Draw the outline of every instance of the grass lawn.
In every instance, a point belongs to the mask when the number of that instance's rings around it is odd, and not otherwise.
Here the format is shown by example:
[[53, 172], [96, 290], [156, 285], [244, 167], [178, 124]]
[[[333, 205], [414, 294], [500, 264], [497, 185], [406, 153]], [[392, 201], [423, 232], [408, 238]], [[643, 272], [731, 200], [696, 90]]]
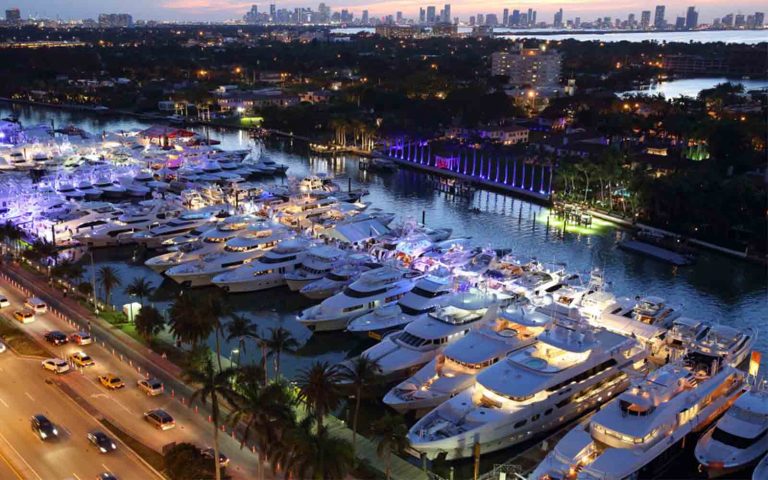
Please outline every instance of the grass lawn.
[[50, 356], [50, 353], [46, 350], [30, 336], [25, 332], [19, 328], [10, 320], [3, 315], [0, 315], [0, 336], [7, 345], [19, 354], [39, 357], [44, 358]]

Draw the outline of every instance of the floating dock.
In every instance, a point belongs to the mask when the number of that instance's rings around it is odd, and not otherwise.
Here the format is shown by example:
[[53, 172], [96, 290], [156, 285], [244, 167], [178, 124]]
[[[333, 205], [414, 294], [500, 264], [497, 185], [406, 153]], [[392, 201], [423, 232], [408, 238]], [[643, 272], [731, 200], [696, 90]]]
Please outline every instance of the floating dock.
[[630, 251], [643, 254], [671, 264], [677, 266], [681, 266], [690, 265], [692, 262], [688, 256], [646, 243], [635, 240], [624, 240], [618, 243], [619, 248]]

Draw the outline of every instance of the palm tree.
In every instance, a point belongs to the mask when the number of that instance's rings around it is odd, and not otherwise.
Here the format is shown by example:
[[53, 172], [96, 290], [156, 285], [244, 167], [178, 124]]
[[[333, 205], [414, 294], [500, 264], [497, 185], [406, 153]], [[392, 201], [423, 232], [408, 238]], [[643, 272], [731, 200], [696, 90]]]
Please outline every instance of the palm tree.
[[262, 464], [261, 458], [277, 445], [281, 445], [284, 433], [294, 427], [295, 423], [294, 411], [292, 407], [294, 402], [284, 383], [277, 382], [264, 386], [252, 379], [243, 383], [235, 399], [233, 409], [226, 419], [234, 427], [242, 425], [241, 449], [252, 437], [256, 443], [260, 476], [263, 477]]
[[82, 277], [84, 273], [83, 267], [78, 263], [76, 263], [69, 259], [64, 259], [56, 264], [51, 271], [52, 275], [56, 277], [60, 277], [70, 281], [76, 280]]
[[398, 453], [403, 451], [411, 445], [407, 435], [408, 429], [402, 417], [396, 415], [386, 414], [372, 423], [372, 430], [377, 441], [377, 456], [386, 458], [386, 478], [389, 480], [391, 471], [391, 456], [393, 451]]
[[161, 313], [154, 307], [150, 306], [143, 306], [133, 320], [137, 333], [141, 336], [148, 342], [155, 336], [161, 332], [165, 325], [165, 320]]
[[275, 378], [279, 378], [280, 370], [280, 359], [283, 351], [292, 352], [296, 350], [300, 345], [290, 331], [282, 327], [269, 329], [269, 337], [264, 340], [268, 349], [269, 349], [270, 355], [274, 355], [274, 362]]
[[312, 428], [313, 421], [310, 416], [288, 432], [283, 446], [274, 452], [272, 459], [273, 468], [282, 463], [286, 473], [290, 478], [320, 480], [346, 478], [354, 465], [355, 457], [348, 441], [330, 435], [327, 429], [320, 429], [316, 431]]
[[246, 349], [246, 340], [250, 339], [258, 341], [260, 337], [257, 327], [245, 316], [237, 314], [230, 314], [230, 321], [225, 326], [227, 333], [226, 340], [229, 341], [238, 340], [238, 346], [240, 353], [240, 358], [245, 355]]
[[22, 230], [9, 220], [3, 225], [3, 237], [11, 242], [11, 243], [17, 255], [19, 248], [19, 242], [22, 237]]
[[219, 449], [220, 405], [220, 399], [234, 403], [236, 395], [232, 387], [232, 378], [235, 373], [234, 369], [217, 370], [209, 357], [200, 370], [192, 370], [185, 372], [186, 377], [190, 382], [199, 386], [192, 394], [190, 398], [191, 403], [199, 400], [204, 406], [210, 399], [211, 405], [211, 416], [213, 428], [213, 447], [214, 451], [213, 460], [215, 464], [215, 480], [221, 480], [221, 471], [219, 457]]
[[182, 294], [174, 301], [169, 311], [169, 325], [171, 333], [181, 342], [190, 344], [196, 346], [209, 338], [214, 329], [213, 323], [203, 314], [201, 302], [199, 298], [192, 295], [186, 295]]
[[143, 305], [144, 298], [151, 296], [154, 290], [152, 283], [143, 277], [137, 277], [132, 280], [125, 289], [125, 293], [139, 298], [141, 304]]
[[355, 407], [353, 419], [353, 450], [355, 447], [361, 398], [363, 389], [375, 384], [379, 379], [380, 366], [377, 361], [363, 355], [361, 355], [347, 363], [341, 365], [340, 378], [348, 383], [355, 390]]
[[101, 266], [97, 273], [97, 278], [105, 293], [105, 301], [108, 306], [110, 305], [111, 292], [116, 287], [118, 287], [122, 284], [115, 268], [110, 266]]
[[204, 297], [202, 303], [203, 309], [200, 313], [211, 322], [215, 336], [216, 351], [218, 366], [220, 370], [222, 369], [221, 356], [221, 338], [223, 335], [223, 328], [221, 318], [230, 314], [231, 312], [230, 306], [225, 302], [223, 296], [219, 293], [214, 294], [209, 294]]
[[298, 399], [304, 402], [310, 415], [314, 416], [319, 431], [324, 428], [323, 421], [324, 417], [338, 407], [340, 400], [340, 394], [338, 386], [339, 372], [337, 366], [331, 366], [328, 362], [316, 361], [308, 368], [302, 369], [297, 376], [296, 381], [299, 390]]

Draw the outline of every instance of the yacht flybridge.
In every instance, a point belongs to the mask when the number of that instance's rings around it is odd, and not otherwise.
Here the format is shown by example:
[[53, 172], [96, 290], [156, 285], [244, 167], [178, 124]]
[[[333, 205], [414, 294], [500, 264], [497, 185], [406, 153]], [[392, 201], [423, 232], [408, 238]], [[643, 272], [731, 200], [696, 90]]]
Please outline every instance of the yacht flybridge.
[[637, 382], [594, 415], [586, 424], [579, 425], [562, 438], [531, 476], [536, 479], [557, 479], [576, 478], [588, 480], [600, 480], [636, 478], [644, 472], [651, 471], [657, 462], [678, 451], [675, 445], [690, 433], [703, 431], [744, 392], [744, 373], [723, 362], [721, 358], [692, 353], [679, 363], [670, 363], [649, 374], [646, 378]]
[[560, 320], [539, 335], [537, 343], [513, 352], [507, 357], [479, 373], [473, 386], [441, 404], [416, 423], [410, 430], [408, 436], [413, 448], [431, 458], [443, 455], [448, 459], [471, 457], [477, 447], [483, 453], [491, 452], [517, 444], [535, 435], [555, 429], [608, 401], [629, 386], [631, 377], [644, 372], [647, 352], [633, 339], [574, 321]]
[[495, 320], [474, 330], [450, 345], [412, 376], [389, 391], [383, 399], [384, 403], [400, 412], [429, 409], [433, 408], [473, 385], [476, 374], [506, 357], [511, 352], [530, 345], [535, 342], [537, 337], [551, 321], [551, 317], [526, 307], [511, 305], [499, 311]]
[[294, 271], [285, 273], [285, 279], [288, 286], [291, 291], [299, 291], [306, 285], [316, 280], [323, 278], [327, 273], [331, 271], [336, 264], [341, 261], [347, 253], [336, 247], [324, 245], [309, 248], [300, 267]]

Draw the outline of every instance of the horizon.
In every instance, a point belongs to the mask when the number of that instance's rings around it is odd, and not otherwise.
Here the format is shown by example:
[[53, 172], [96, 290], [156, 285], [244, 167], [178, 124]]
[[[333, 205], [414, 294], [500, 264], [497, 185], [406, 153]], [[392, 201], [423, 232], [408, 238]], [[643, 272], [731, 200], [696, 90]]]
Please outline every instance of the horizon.
[[[765, 10], [764, 4], [757, 2], [733, 4], [718, 1], [692, 2], [688, 0], [661, 1], [651, 4], [636, 2], [610, 2], [603, 0], [592, 2], [577, 0], [536, 2], [532, 1], [517, 2], [513, 4], [500, 2], [489, 3], [482, 0], [471, 0], [458, 3], [403, 0], [370, 1], [366, 0], [342, 0], [338, 3], [324, 1], [333, 11], [350, 10], [358, 19], [363, 10], [368, 10], [371, 17], [378, 18], [402, 12], [404, 17], [411, 19], [418, 18], [419, 8], [434, 5], [439, 11], [446, 3], [451, 4], [452, 15], [465, 22], [471, 15], [493, 13], [500, 16], [504, 8], [524, 10], [531, 8], [538, 12], [538, 19], [549, 23], [557, 10], [562, 7], [566, 21], [578, 16], [587, 21], [600, 17], [625, 18], [632, 12], [637, 16], [644, 10], [654, 10], [656, 5], [666, 5], [665, 16], [668, 22], [673, 21], [676, 16], [684, 16], [688, 6], [695, 6], [699, 14], [699, 23], [708, 24], [714, 19], [730, 13], [750, 14]], [[20, 8], [23, 18], [47, 18], [67, 20], [77, 20], [97, 17], [102, 13], [121, 13], [130, 14], [137, 20], [220, 22], [240, 19], [253, 5], [257, 5], [260, 11], [267, 11], [271, 2], [279, 8], [308, 7], [315, 11], [321, 1], [259, 2], [236, 0], [163, 0], [159, 2], [148, 0], [134, 0], [128, 9], [121, 0], [79, 0], [75, 5], [65, 0], [1, 0], [0, 9]]]

